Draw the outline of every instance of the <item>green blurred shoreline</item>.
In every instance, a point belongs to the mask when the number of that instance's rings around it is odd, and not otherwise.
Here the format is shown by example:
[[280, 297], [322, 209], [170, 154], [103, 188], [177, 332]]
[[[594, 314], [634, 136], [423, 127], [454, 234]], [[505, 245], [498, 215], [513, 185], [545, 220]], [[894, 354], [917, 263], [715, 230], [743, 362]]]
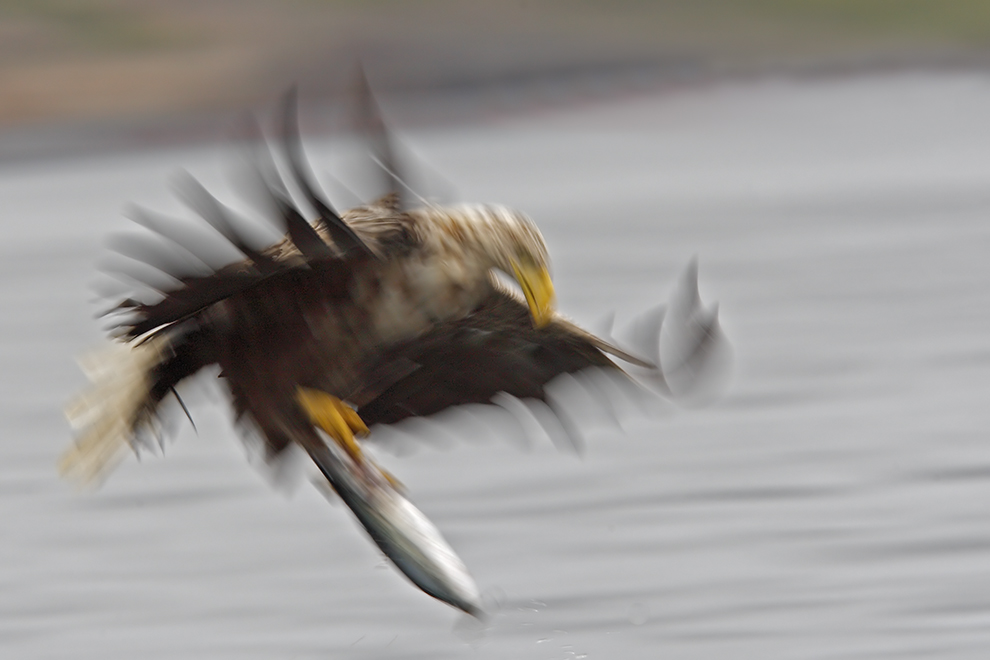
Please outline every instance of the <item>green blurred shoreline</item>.
[[356, 63], [360, 60], [399, 126], [459, 122], [590, 100], [600, 100], [739, 77], [831, 75], [887, 70], [990, 70], [990, 2], [969, 0], [675, 0], [467, 2], [460, 0], [284, 0], [206, 0], [198, 3], [155, 0], [0, 0], [0, 162], [222, 139], [233, 120], [247, 109], [268, 111], [291, 83], [298, 83], [304, 100], [304, 126], [314, 134], [339, 129]]

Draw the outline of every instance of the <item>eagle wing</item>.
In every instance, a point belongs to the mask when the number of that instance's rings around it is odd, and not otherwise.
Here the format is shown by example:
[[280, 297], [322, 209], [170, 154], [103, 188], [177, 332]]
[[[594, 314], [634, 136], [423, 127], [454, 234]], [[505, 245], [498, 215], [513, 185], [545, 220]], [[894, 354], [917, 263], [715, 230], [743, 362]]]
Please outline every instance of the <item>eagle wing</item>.
[[440, 324], [424, 335], [388, 348], [364, 366], [367, 376], [365, 388], [350, 397], [367, 424], [391, 424], [413, 416], [428, 416], [457, 405], [489, 403], [500, 391], [519, 398], [546, 399], [545, 386], [557, 376], [595, 367], [616, 371], [620, 370], [603, 352], [562, 323], [552, 323], [542, 328], [535, 328], [526, 305], [509, 293], [496, 290], [472, 313], [463, 318]]

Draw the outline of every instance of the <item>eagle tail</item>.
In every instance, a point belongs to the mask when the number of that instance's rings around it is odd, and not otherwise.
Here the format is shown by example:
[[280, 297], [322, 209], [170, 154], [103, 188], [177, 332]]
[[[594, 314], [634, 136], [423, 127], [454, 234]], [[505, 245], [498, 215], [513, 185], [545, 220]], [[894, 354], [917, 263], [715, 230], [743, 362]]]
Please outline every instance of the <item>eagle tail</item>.
[[209, 351], [203, 333], [184, 333], [177, 330], [158, 334], [144, 342], [125, 344], [120, 343], [82, 357], [78, 362], [93, 386], [78, 396], [65, 408], [66, 417], [78, 434], [75, 443], [60, 457], [58, 468], [62, 475], [84, 484], [100, 483], [126, 454], [126, 450], [135, 449], [143, 431], [153, 430], [160, 404], [179, 382], [194, 374], [211, 361], [207, 358]]

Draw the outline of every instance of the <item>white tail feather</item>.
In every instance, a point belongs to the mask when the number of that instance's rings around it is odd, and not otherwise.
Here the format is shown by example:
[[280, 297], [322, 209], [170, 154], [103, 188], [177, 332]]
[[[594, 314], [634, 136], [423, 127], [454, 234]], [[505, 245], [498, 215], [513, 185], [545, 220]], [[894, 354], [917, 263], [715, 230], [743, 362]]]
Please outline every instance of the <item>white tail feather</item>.
[[137, 345], [116, 344], [109, 348], [86, 355], [79, 359], [80, 367], [93, 384], [92, 388], [82, 393], [66, 407], [65, 414], [71, 426], [79, 432], [75, 442], [60, 458], [58, 468], [63, 476], [87, 484], [100, 481], [114, 468], [133, 445], [134, 433], [140, 425], [148, 420], [150, 409], [151, 370], [161, 362], [168, 343], [167, 339], [153, 339]]

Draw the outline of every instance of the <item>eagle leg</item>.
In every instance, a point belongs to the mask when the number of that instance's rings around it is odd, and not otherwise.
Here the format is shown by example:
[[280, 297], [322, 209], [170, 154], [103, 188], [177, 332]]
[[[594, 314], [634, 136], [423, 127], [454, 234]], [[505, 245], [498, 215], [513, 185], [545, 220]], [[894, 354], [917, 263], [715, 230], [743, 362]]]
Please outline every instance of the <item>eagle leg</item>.
[[365, 460], [355, 439], [355, 435], [364, 436], [370, 431], [354, 410], [338, 398], [318, 390], [300, 387], [297, 391], [297, 400], [309, 417], [311, 422], [330, 436], [359, 464]]
[[[355, 438], [365, 438], [369, 433], [368, 427], [356, 412], [349, 406], [338, 398], [322, 391], [309, 388], [299, 387], [296, 396], [297, 400], [313, 424], [328, 435], [351, 456], [359, 466], [371, 461], [365, 457]], [[403, 484], [386, 470], [376, 466], [395, 489], [401, 491], [405, 490]]]

